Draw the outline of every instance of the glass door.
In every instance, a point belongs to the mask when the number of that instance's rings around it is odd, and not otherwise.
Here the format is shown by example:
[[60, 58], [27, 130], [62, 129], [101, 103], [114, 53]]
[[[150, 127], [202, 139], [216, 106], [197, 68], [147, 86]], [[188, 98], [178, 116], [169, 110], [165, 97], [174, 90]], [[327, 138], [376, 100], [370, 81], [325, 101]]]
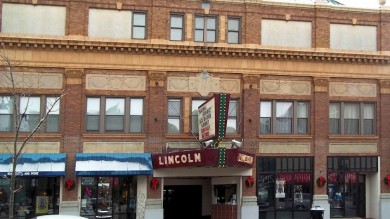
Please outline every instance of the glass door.
[[97, 217], [104, 217], [104, 218], [112, 215], [112, 192], [113, 178], [111, 177], [99, 177], [98, 180], [98, 202]]

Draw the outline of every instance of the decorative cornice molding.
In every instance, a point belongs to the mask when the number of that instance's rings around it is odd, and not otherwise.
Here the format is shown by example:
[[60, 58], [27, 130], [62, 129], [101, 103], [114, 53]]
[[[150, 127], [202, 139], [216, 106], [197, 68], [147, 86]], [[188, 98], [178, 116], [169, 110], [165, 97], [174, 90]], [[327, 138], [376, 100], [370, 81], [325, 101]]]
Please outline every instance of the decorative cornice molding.
[[74, 39], [70, 37], [45, 39], [46, 38], [39, 38], [7, 36], [0, 36], [0, 46], [7, 48], [16, 48], [56, 50], [62, 50], [93, 51], [97, 52], [102, 51], [106, 52], [155, 54], [164, 55], [176, 55], [201, 56], [230, 57], [276, 60], [287, 60], [312, 61], [330, 63], [360, 63], [383, 64], [390, 64], [390, 55], [367, 53], [346, 53], [327, 51], [295, 50], [264, 48], [254, 46], [245, 45], [233, 47], [223, 43], [180, 43], [174, 44], [163, 41], [154, 43], [149, 40], [133, 40], [117, 42], [113, 41], [100, 41], [86, 40], [83, 38], [78, 38]]

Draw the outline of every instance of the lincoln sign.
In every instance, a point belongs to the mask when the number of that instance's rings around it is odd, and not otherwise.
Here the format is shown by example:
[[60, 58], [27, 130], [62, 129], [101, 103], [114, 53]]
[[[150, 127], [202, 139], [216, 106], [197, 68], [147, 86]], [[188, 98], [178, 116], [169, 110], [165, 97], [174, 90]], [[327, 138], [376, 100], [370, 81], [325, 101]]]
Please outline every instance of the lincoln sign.
[[[153, 166], [155, 169], [162, 168], [185, 167], [211, 167], [218, 166], [218, 149], [199, 149], [201, 150], [196, 150], [176, 152], [160, 154], [153, 155]], [[246, 167], [251, 168], [254, 162], [254, 155], [247, 152], [241, 151], [237, 149], [226, 149], [226, 166]]]

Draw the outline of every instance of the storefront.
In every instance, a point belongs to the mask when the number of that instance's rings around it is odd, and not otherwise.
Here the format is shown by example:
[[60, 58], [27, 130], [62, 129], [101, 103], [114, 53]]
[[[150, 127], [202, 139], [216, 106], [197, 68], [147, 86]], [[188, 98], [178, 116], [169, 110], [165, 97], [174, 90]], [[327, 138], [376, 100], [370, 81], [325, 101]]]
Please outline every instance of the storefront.
[[259, 209], [259, 215], [261, 219], [294, 218], [310, 218], [310, 208], [312, 207], [313, 187], [312, 175], [313, 173], [313, 157], [257, 157], [257, 197]]
[[[65, 175], [65, 170], [66, 154], [58, 154], [21, 154], [17, 162], [16, 175], [17, 173], [15, 199], [14, 204], [15, 216], [19, 218], [32, 218], [39, 215], [54, 214], [59, 214], [60, 190], [60, 177]], [[11, 154], [0, 154], [0, 174], [5, 177], [0, 178], [0, 218], [7, 218], [10, 210], [8, 201], [10, 184], [9, 176], [12, 171], [12, 158]]]
[[254, 160], [254, 155], [237, 149], [208, 148], [208, 149], [191, 150], [153, 155], [154, 177], [162, 177], [163, 195], [163, 215], [161, 218], [169, 219], [190, 218], [209, 218], [214, 219], [225, 218], [232, 219], [241, 218], [241, 209], [242, 187], [244, 186], [243, 177], [251, 177]]
[[136, 219], [137, 204], [138, 176], [143, 175], [152, 175], [152, 169], [151, 155], [147, 153], [134, 153], [128, 154], [124, 153], [100, 154], [76, 154], [76, 175], [81, 178], [81, 192], [80, 215], [89, 218], [106, 218], [129, 219]]
[[373, 175], [378, 172], [378, 157], [328, 157], [328, 175], [327, 179], [328, 193], [328, 198], [330, 206], [330, 217], [359, 217], [366, 218], [366, 204], [367, 202], [375, 192], [369, 189], [375, 189], [375, 186], [367, 187], [373, 179]]

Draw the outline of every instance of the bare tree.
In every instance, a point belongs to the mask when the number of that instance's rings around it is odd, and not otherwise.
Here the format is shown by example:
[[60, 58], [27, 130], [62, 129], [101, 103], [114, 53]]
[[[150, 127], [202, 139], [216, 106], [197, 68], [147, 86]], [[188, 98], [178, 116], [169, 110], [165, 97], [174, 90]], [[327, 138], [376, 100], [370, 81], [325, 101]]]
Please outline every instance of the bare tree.
[[[8, 196], [9, 209], [9, 219], [14, 219], [14, 205], [15, 193], [23, 187], [16, 187], [18, 178], [16, 170], [18, 161], [28, 143], [46, 122], [50, 113], [54, 112], [56, 106], [65, 95], [65, 91], [55, 97], [51, 103], [46, 104], [46, 111], [42, 114], [40, 114], [38, 122], [26, 130], [23, 126], [24, 126], [30, 101], [31, 93], [31, 87], [17, 80], [18, 75], [14, 72], [14, 68], [23, 64], [20, 60], [10, 58], [4, 49], [0, 54], [0, 58], [3, 63], [3, 70], [0, 74], [2, 80], [9, 93], [10, 101], [9, 107], [13, 114], [13, 130], [15, 135], [13, 137], [11, 146], [6, 148], [12, 156], [12, 169], [9, 176], [4, 176], [10, 180], [9, 197]], [[20, 97], [26, 100], [23, 105], [19, 102]]]

